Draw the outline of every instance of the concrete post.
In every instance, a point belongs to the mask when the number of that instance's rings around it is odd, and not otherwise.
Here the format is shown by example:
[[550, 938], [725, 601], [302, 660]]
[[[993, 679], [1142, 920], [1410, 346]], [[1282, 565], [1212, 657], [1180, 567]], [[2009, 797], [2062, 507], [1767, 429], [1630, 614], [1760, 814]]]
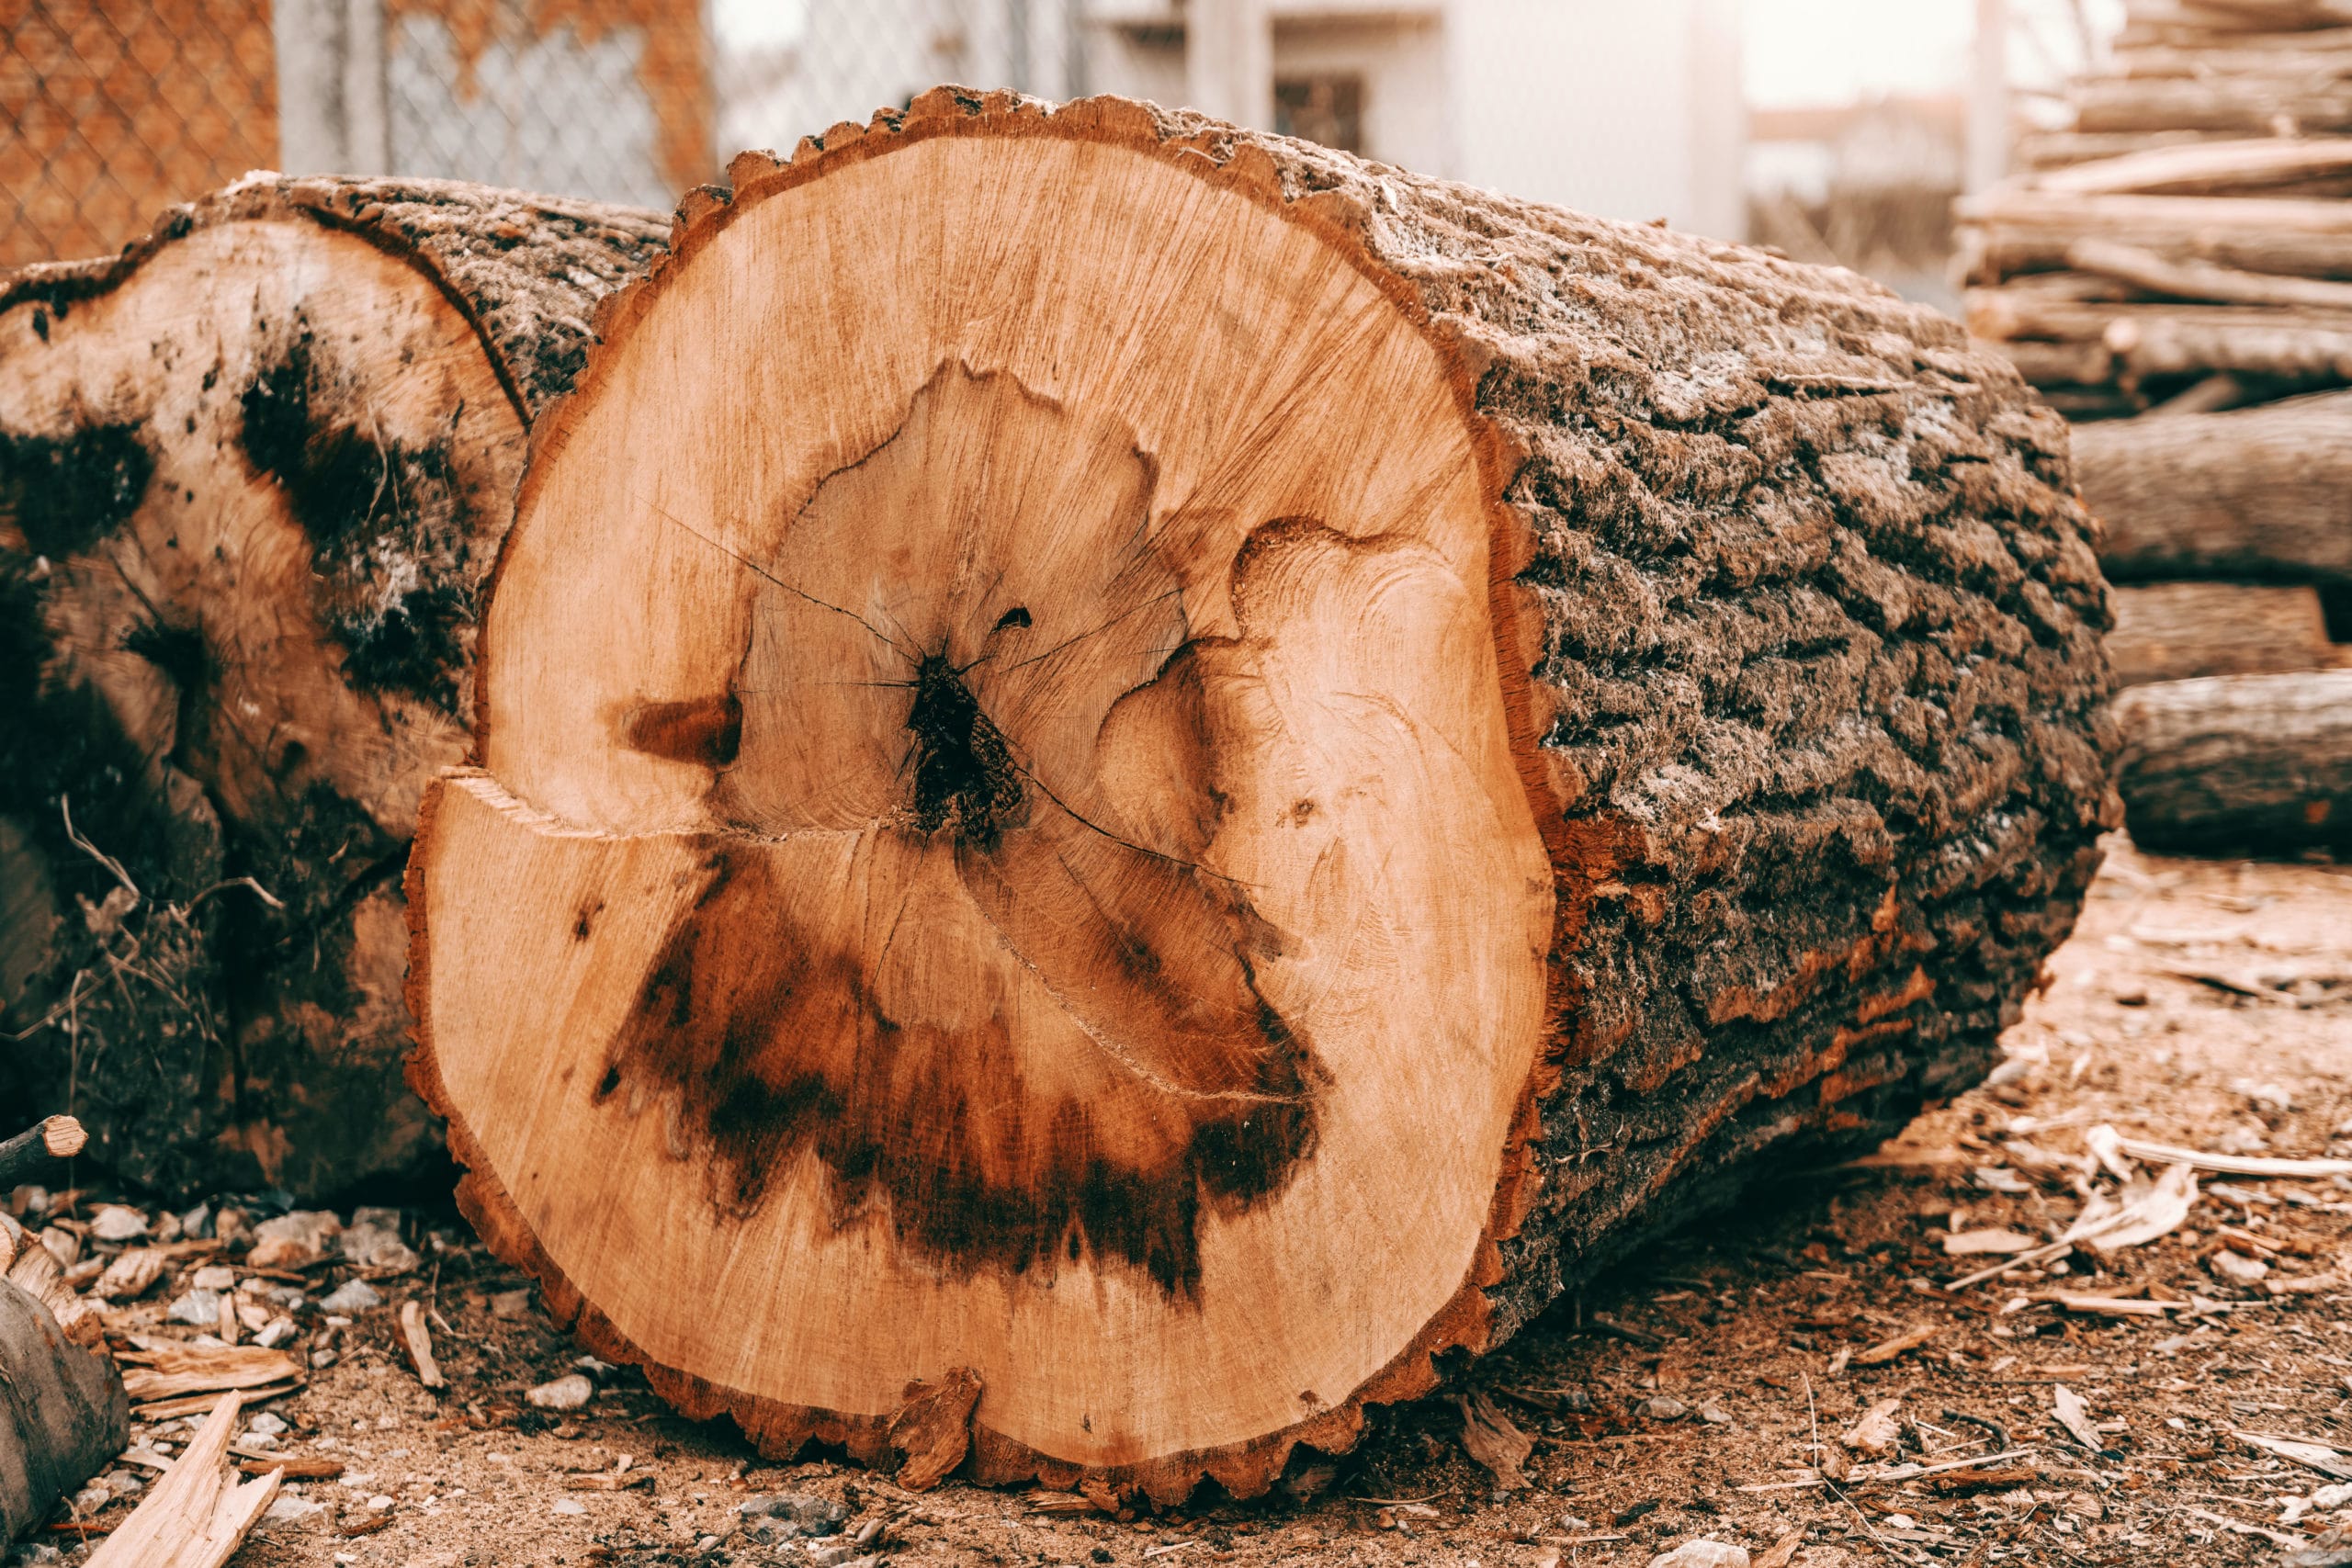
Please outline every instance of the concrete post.
[[1186, 0], [1186, 89], [1191, 107], [1252, 129], [1273, 129], [1273, 67], [1272, 29], [1268, 0]]
[[282, 172], [292, 174], [380, 174], [389, 172], [389, 118], [386, 99], [384, 16], [382, 0], [277, 0], [272, 8], [279, 129], [278, 160]]

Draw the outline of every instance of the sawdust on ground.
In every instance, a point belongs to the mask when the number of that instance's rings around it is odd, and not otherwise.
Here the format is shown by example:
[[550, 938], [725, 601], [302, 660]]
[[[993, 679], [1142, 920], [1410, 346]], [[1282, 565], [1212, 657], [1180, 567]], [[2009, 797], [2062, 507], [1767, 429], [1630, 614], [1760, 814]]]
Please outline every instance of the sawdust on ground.
[[[240, 1568], [547, 1564], [929, 1564], [1286, 1563], [1634, 1566], [1700, 1539], [1747, 1548], [1759, 1563], [2284, 1563], [2332, 1526], [2328, 1475], [2234, 1437], [2245, 1430], [2317, 1440], [2352, 1475], [2352, 1284], [2333, 1279], [2352, 1217], [2352, 1179], [2261, 1180], [2209, 1175], [2184, 1224], [2156, 1241], [2108, 1254], [2086, 1251], [1948, 1296], [1934, 1287], [1999, 1258], [1946, 1256], [1947, 1234], [2006, 1228], [2042, 1242], [2119, 1179], [2085, 1152], [2087, 1130], [2245, 1155], [2352, 1156], [2352, 868], [2156, 860], [2118, 840], [2075, 936], [2057, 956], [1991, 1084], [1925, 1116], [1873, 1164], [1818, 1173], [1681, 1239], [1557, 1311], [1464, 1381], [1532, 1444], [1526, 1488], [1507, 1492], [1463, 1450], [1463, 1410], [1450, 1399], [1386, 1413], [1355, 1454], [1295, 1467], [1283, 1491], [1246, 1505], [1208, 1489], [1180, 1509], [1126, 1517], [1044, 1511], [1039, 1498], [949, 1484], [918, 1497], [875, 1475], [823, 1461], [765, 1464], [723, 1423], [697, 1427], [668, 1413], [630, 1373], [610, 1373], [578, 1413], [534, 1410], [523, 1391], [575, 1369], [577, 1353], [536, 1308], [502, 1317], [495, 1298], [526, 1283], [482, 1253], [451, 1215], [424, 1217], [422, 1266], [378, 1285], [386, 1303], [305, 1342], [338, 1352], [301, 1392], [268, 1406], [289, 1423], [281, 1450], [343, 1461], [342, 1478], [288, 1488], [316, 1511], [266, 1521], [232, 1561]], [[847, 1505], [842, 1533], [762, 1545], [739, 1531], [746, 1499], [815, 1494]], [[395, 1348], [394, 1310], [408, 1296], [430, 1299], [447, 1391], [428, 1394]], [[1888, 1399], [1897, 1446], [1881, 1464], [1952, 1467], [1908, 1479], [1875, 1479], [1834, 1440]], [[181, 1280], [119, 1315], [116, 1327], [154, 1333]], [[2085, 1402], [2096, 1453], [2056, 1421], [2061, 1387]], [[2085, 1313], [2039, 1298], [2065, 1291], [2143, 1303]], [[133, 1431], [169, 1443], [187, 1431], [165, 1423]], [[1917, 1341], [1872, 1366], [1872, 1347]]]

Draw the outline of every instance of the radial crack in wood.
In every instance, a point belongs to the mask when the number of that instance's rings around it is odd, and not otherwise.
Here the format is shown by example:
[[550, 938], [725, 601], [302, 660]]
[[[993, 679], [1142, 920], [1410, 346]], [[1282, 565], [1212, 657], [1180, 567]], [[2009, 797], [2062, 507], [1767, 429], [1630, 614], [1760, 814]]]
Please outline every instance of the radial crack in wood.
[[[830, 1440], [867, 1462], [1179, 1498], [1204, 1475], [1254, 1495], [1301, 1443], [1344, 1450], [1372, 1404], [1430, 1389], [1435, 1351], [1487, 1347], [1649, 1228], [1725, 1200], [1759, 1164], [1861, 1145], [1973, 1073], [2075, 909], [2107, 820], [2101, 585], [2052, 418], [1953, 324], [1859, 283], [1705, 242], [1574, 217], [1113, 99], [1046, 108], [944, 89], [779, 164], [747, 153], [653, 279], [616, 300], [582, 389], [541, 431], [483, 625], [478, 760], [430, 790], [410, 871], [416, 1078], [470, 1169], [459, 1200], [497, 1250], [537, 1274], [554, 1314], [694, 1416], [730, 1413], [767, 1453]], [[969, 1452], [948, 1459], [904, 1414], [969, 1376]]]

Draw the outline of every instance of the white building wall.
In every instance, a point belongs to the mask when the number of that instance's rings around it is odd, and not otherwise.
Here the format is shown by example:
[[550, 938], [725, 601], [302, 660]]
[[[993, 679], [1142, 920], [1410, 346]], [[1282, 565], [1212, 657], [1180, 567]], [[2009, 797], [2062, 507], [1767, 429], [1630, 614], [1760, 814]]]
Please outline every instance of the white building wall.
[[1650, 0], [1637, 6], [1616, 0], [1449, 0], [1445, 24], [1449, 85], [1455, 130], [1455, 177], [1520, 196], [1633, 221], [1663, 218], [1676, 227], [1736, 239], [1745, 228], [1740, 200], [1740, 91], [1736, 18], [1725, 0]]
[[1395, 18], [1278, 20], [1274, 32], [1275, 78], [1329, 73], [1359, 75], [1364, 83], [1363, 152], [1368, 157], [1420, 172], [1442, 173], [1453, 162], [1443, 26], [1436, 14]]

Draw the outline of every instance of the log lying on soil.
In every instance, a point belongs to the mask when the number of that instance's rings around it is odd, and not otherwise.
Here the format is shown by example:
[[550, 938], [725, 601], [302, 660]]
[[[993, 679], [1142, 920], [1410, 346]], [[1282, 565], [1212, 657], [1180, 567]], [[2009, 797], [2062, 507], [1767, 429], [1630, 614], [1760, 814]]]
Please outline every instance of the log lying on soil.
[[1206, 1473], [1243, 1495], [1265, 1490], [1296, 1444], [1349, 1448], [1368, 1405], [1430, 1389], [1433, 1351], [1489, 1347], [1642, 1236], [1723, 1201], [1759, 1170], [1866, 1146], [1976, 1075], [2076, 908], [2108, 820], [2102, 592], [2056, 419], [1952, 322], [1859, 279], [1657, 230], [1591, 220], [1111, 99], [1044, 107], [943, 89], [778, 164], [747, 153], [652, 279], [616, 298], [582, 386], [543, 427], [482, 629], [481, 761], [429, 793], [410, 872], [417, 1086], [448, 1117], [467, 1213], [588, 1343], [696, 1416], [729, 1412], [771, 1455], [820, 1437], [868, 1461], [1181, 1496]]
[[[121, 1379], [105, 1352], [72, 1341], [39, 1299], [0, 1277], [0, 1551], [44, 1519], [55, 1504], [108, 1464], [128, 1441], [129, 1407]], [[6, 1262], [10, 1238], [0, 1233], [0, 1266]]]
[[153, 236], [111, 262], [35, 267], [0, 281], [0, 988], [8, 1030], [34, 1032], [0, 1056], [0, 1101], [64, 1108], [69, 1076], [97, 1159], [145, 1186], [180, 1191], [274, 1184], [312, 1194], [416, 1165], [438, 1134], [400, 1082], [405, 930], [398, 880], [424, 780], [465, 753], [475, 604], [509, 519], [529, 419], [578, 369], [594, 302], [661, 250], [668, 226], [652, 215], [439, 183], [254, 180], [167, 217]]
[[2099, 557], [2109, 576], [2128, 580], [2213, 577], [2352, 584], [2352, 394], [2332, 394], [2250, 410], [2087, 425], [2074, 432], [2074, 457], [2085, 500], [2106, 526]]
[[2352, 649], [2331, 641], [2320, 593], [2311, 585], [2251, 585], [2243, 583], [2185, 581], [2119, 587], [2115, 591], [2115, 626], [2106, 644], [2120, 686], [2208, 676], [2315, 671], [2352, 665]]
[[75, 1118], [59, 1115], [45, 1118], [22, 1133], [0, 1142], [0, 1191], [12, 1189], [54, 1162], [74, 1156], [86, 1144], [86, 1134]]
[[2159, 852], [2209, 855], [2290, 856], [2308, 851], [2352, 852], [2352, 669], [2322, 672], [2211, 678], [2143, 686], [2125, 694], [2117, 706], [2127, 737], [2119, 780], [2134, 843]]

